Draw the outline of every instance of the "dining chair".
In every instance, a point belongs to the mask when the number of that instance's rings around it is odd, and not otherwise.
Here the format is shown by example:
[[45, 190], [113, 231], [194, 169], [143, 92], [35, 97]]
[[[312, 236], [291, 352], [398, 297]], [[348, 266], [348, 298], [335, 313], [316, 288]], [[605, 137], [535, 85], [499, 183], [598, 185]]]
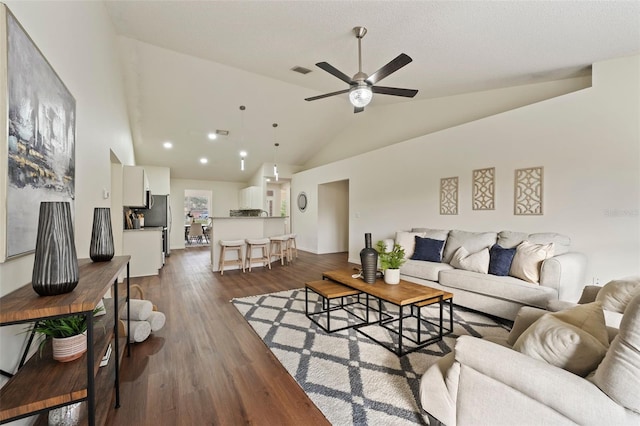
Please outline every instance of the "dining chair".
[[190, 226], [189, 233], [189, 241], [190, 243], [194, 241], [198, 242], [202, 242], [204, 235], [203, 231], [202, 226], [200, 223], [192, 222]]

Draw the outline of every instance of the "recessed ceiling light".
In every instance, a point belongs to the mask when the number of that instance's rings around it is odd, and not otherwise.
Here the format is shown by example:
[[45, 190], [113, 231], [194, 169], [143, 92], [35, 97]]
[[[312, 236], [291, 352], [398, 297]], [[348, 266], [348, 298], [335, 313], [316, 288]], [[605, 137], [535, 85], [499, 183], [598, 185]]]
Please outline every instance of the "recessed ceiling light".
[[266, 178], [266, 182], [271, 182], [271, 179], [270, 178]]
[[209, 163], [208, 162], [208, 159], [203, 157], [203, 158], [200, 159], [200, 163], [205, 164]]
[[217, 137], [216, 133], [209, 133], [208, 135], [208, 139], [213, 140], [217, 139]]
[[247, 152], [245, 151], [240, 151], [240, 155], [241, 157], [245, 157], [247, 156]]
[[163, 147], [166, 149], [169, 149], [173, 147], [171, 146], [173, 146], [171, 142], [168, 141], [163, 143]]

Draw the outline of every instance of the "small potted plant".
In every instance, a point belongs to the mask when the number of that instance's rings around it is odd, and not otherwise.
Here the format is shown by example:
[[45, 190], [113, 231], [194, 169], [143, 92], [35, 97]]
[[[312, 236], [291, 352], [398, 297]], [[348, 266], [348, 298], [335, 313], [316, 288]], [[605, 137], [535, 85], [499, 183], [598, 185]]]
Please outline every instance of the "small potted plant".
[[[78, 314], [57, 318], [40, 320], [33, 325], [34, 331], [47, 337], [40, 344], [40, 353], [49, 337], [52, 338], [53, 359], [62, 362], [67, 362], [72, 361], [81, 357], [87, 349], [87, 340], [86, 336], [87, 326], [86, 315]], [[104, 307], [100, 306], [93, 311], [94, 316], [99, 315], [104, 311]]]
[[398, 244], [394, 244], [391, 250], [387, 251], [388, 248], [384, 241], [381, 240], [376, 243], [376, 249], [379, 255], [380, 266], [383, 272], [385, 284], [398, 284], [400, 280], [400, 267], [406, 262], [404, 249]]

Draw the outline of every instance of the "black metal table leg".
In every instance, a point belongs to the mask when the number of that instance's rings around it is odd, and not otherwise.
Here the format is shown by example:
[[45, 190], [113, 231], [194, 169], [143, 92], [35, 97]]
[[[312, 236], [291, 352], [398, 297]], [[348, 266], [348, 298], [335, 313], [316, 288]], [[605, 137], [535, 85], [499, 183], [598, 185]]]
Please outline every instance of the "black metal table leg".
[[87, 327], [87, 392], [88, 414], [88, 418], [89, 426], [95, 426], [95, 388], [94, 365], [94, 332], [93, 328], [94, 324], [93, 317], [93, 310], [85, 312]]
[[[126, 343], [127, 347], [127, 356], [130, 357], [131, 348], [130, 339], [131, 334], [130, 323], [130, 264], [128, 261], [126, 268], [127, 293], [126, 299], [127, 305], [127, 339]], [[118, 315], [117, 311], [115, 315]]]
[[120, 398], [119, 365], [119, 315], [118, 302], [119, 298], [118, 283], [117, 277], [114, 283], [114, 298], [114, 330], [115, 340], [114, 339], [115, 350], [115, 408], [120, 408]]

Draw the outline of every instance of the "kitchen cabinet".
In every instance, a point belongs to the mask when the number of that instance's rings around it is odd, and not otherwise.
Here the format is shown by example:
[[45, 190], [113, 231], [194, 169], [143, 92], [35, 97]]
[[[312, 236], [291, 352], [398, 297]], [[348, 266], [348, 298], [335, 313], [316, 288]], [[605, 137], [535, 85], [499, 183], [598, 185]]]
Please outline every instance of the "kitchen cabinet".
[[153, 196], [154, 195], [170, 195], [170, 168], [166, 167], [161, 167], [144, 165], [144, 171], [147, 176], [149, 184], [149, 188]]
[[252, 186], [247, 188], [240, 190], [239, 195], [239, 209], [264, 209], [263, 205], [262, 188], [258, 186]]
[[131, 262], [130, 273], [132, 277], [156, 275], [163, 265], [163, 252], [162, 235], [163, 231], [162, 227], [147, 227], [140, 229], [132, 229], [124, 230], [123, 237], [123, 253], [131, 256]]
[[[0, 298], [0, 326], [25, 323], [75, 314], [86, 315], [88, 324], [87, 337], [87, 351], [82, 358], [72, 362], [63, 363], [53, 360], [50, 341], [45, 346], [42, 355], [37, 352], [14, 374], [0, 390], [0, 424], [40, 413], [46, 414], [50, 409], [78, 402], [86, 401], [80, 424], [105, 424], [114, 389], [116, 409], [119, 405], [119, 367], [126, 345], [126, 337], [118, 335], [119, 309], [129, 297], [129, 275], [126, 279], [126, 295], [119, 295], [117, 277], [126, 268], [128, 273], [129, 256], [118, 256], [107, 262], [93, 262], [89, 259], [79, 259], [79, 283], [72, 292], [60, 295], [42, 297], [35, 293], [30, 283]], [[104, 299], [106, 315], [93, 318], [93, 311], [110, 287], [114, 298]], [[107, 366], [100, 368], [99, 364], [110, 343], [114, 350]]]
[[124, 166], [123, 171], [123, 206], [130, 207], [147, 208], [148, 206], [147, 192], [150, 190], [148, 178], [144, 168], [140, 166]]

